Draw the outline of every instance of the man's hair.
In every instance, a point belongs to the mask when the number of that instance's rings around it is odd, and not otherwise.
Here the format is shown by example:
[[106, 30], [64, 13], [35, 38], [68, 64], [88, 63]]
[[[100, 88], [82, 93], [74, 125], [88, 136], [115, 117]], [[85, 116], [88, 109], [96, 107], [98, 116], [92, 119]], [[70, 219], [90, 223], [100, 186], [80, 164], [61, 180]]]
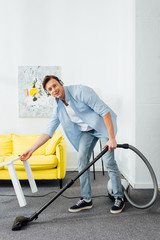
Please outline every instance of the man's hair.
[[47, 83], [48, 83], [49, 80], [54, 79], [60, 83], [61, 85], [65, 84], [56, 76], [52, 75], [46, 75], [44, 78], [42, 84], [45, 91], [47, 89], [45, 88]]

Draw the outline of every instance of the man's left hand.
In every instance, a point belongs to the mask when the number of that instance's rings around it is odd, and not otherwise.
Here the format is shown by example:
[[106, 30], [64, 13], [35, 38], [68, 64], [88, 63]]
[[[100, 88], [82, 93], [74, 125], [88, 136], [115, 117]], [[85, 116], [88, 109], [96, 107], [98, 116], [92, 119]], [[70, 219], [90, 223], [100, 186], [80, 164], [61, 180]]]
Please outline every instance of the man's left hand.
[[116, 149], [117, 145], [116, 139], [109, 139], [109, 141], [103, 146], [103, 150], [107, 145], [108, 147], [109, 152], [110, 151]]

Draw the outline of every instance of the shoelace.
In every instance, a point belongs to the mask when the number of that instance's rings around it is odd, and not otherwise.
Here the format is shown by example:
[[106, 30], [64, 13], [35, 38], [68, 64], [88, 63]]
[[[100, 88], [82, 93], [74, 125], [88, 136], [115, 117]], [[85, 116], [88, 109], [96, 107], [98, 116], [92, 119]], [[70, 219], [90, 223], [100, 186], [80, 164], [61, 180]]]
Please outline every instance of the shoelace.
[[76, 204], [78, 207], [84, 200], [84, 199], [80, 199]]
[[115, 201], [114, 206], [115, 206], [119, 207], [121, 203], [121, 200], [117, 199], [115, 199]]

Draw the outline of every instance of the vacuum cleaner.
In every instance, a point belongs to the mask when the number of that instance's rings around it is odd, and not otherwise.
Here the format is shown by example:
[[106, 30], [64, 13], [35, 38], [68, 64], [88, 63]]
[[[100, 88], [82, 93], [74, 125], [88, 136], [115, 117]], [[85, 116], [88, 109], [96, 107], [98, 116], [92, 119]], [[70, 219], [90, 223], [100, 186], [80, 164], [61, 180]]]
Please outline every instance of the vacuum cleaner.
[[[43, 211], [54, 201], [66, 190], [73, 185], [76, 180], [85, 172], [99, 159], [108, 151], [108, 147], [109, 146], [105, 147], [103, 151], [101, 152], [80, 172], [79, 173], [75, 178], [70, 180], [70, 182], [65, 185], [58, 193], [43, 206], [36, 212], [31, 215], [30, 217], [18, 216], [15, 220], [12, 227], [12, 231], [15, 231], [20, 230], [30, 222], [37, 219], [39, 215]], [[132, 200], [128, 195], [127, 190], [128, 187], [124, 188], [124, 194], [126, 198], [133, 206], [137, 208], [144, 209], [150, 207], [155, 201], [157, 197], [158, 190], [158, 186], [156, 177], [151, 165], [150, 164], [143, 154], [137, 149], [134, 147], [128, 144], [117, 144], [117, 148], [130, 149], [133, 151], [143, 160], [147, 167], [152, 177], [154, 190], [152, 199], [146, 204], [144, 205], [138, 205], [134, 202]]]

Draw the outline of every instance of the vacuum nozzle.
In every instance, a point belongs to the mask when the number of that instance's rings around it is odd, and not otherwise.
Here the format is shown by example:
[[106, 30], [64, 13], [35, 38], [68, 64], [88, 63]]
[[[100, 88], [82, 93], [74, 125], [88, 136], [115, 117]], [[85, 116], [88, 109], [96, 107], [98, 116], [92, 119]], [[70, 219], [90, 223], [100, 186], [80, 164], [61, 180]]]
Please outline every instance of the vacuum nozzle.
[[28, 221], [29, 223], [29, 218], [23, 216], [19, 216], [18, 218], [17, 216], [12, 226], [12, 231], [22, 230], [21, 229], [22, 227], [27, 225]]

